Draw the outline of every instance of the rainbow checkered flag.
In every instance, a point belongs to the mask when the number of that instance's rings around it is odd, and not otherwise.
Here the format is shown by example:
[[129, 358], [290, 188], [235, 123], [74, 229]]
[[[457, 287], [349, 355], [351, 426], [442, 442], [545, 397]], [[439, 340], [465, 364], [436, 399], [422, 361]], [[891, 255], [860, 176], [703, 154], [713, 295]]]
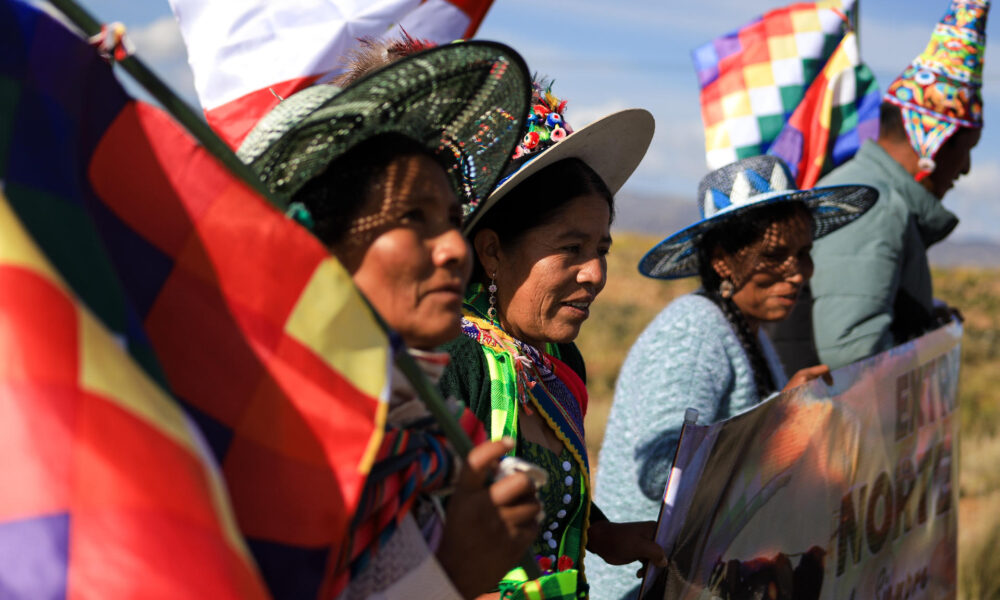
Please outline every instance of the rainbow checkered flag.
[[877, 137], [880, 97], [872, 72], [859, 60], [856, 37], [850, 30], [849, 15], [855, 2], [834, 0], [811, 3], [800, 3], [773, 10], [742, 28], [694, 50], [693, 57], [701, 90], [702, 117], [705, 128], [707, 164], [713, 170], [737, 160], [766, 153], [777, 155], [788, 163], [800, 188], [811, 187], [820, 176], [853, 155], [865, 139]]
[[334, 597], [335, 562], [383, 434], [392, 346], [344, 271], [316, 239], [230, 175], [162, 111], [129, 98], [93, 48], [40, 10], [18, 0], [0, 0], [0, 235], [0, 450], [5, 458], [0, 477], [0, 597], [189, 598]]

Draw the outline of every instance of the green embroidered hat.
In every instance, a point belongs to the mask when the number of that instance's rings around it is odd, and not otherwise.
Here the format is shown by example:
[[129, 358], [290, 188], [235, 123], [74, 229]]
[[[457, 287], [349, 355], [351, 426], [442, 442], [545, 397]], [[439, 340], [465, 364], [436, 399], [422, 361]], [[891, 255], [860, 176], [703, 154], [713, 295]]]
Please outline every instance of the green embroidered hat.
[[304, 184], [324, 171], [330, 163], [360, 143], [380, 134], [397, 133], [413, 139], [441, 156], [466, 212], [470, 212], [488, 195], [500, 177], [520, 138], [531, 95], [531, 79], [523, 59], [512, 49], [499, 43], [475, 41], [436, 47], [399, 60], [369, 74], [343, 89], [327, 84], [314, 85], [285, 99], [258, 123], [241, 145], [236, 154], [258, 174], [270, 191], [287, 202]]

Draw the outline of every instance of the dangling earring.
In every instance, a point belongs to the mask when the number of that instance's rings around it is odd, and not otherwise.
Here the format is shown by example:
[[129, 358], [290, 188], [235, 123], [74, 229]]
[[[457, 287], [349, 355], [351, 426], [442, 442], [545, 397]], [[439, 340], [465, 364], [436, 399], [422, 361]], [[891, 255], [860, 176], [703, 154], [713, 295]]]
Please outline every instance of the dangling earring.
[[735, 286], [730, 279], [724, 279], [721, 283], [719, 287], [719, 291], [722, 298], [727, 299], [731, 298], [735, 290]]
[[488, 288], [489, 294], [489, 302], [490, 306], [487, 312], [487, 315], [491, 321], [496, 322], [497, 313], [496, 304], [496, 297], [497, 287], [495, 281], [496, 273], [495, 271], [491, 277], [491, 282]]

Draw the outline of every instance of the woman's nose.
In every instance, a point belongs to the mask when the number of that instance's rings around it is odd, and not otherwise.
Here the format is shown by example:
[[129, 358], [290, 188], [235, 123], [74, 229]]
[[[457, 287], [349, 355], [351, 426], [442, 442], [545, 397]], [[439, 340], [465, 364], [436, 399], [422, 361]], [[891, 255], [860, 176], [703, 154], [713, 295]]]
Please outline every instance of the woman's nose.
[[583, 264], [578, 274], [577, 279], [578, 283], [593, 286], [595, 289], [595, 293], [600, 291], [604, 286], [606, 282], [607, 271], [606, 262], [602, 257], [594, 257]]
[[471, 264], [471, 249], [469, 243], [457, 228], [451, 228], [436, 238], [434, 246], [433, 255], [434, 262], [436, 266], [444, 267], [453, 264], [464, 267]]

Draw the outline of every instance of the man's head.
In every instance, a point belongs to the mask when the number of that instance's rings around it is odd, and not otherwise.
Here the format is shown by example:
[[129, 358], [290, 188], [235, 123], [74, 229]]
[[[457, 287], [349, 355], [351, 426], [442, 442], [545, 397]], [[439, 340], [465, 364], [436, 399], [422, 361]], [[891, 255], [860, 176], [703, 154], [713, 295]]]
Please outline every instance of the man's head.
[[[969, 153], [978, 141], [982, 124], [982, 72], [985, 49], [985, 26], [989, 0], [950, 0], [949, 8], [935, 28], [927, 48], [890, 84], [884, 97], [881, 134], [886, 140], [880, 143], [926, 187], [940, 199], [961, 174], [968, 173], [970, 166]], [[893, 136], [902, 131], [916, 156], [916, 165], [910, 165], [904, 152], [893, 154]]]
[[[940, 199], [951, 189], [958, 178], [969, 173], [971, 166], [971, 151], [977, 144], [981, 135], [981, 128], [958, 126], [955, 131], [939, 148], [933, 158], [934, 169], [918, 180], [927, 190]], [[881, 105], [879, 144], [908, 171], [916, 177], [922, 170], [919, 164], [921, 158], [911, 141], [904, 123], [901, 108], [887, 101]]]

